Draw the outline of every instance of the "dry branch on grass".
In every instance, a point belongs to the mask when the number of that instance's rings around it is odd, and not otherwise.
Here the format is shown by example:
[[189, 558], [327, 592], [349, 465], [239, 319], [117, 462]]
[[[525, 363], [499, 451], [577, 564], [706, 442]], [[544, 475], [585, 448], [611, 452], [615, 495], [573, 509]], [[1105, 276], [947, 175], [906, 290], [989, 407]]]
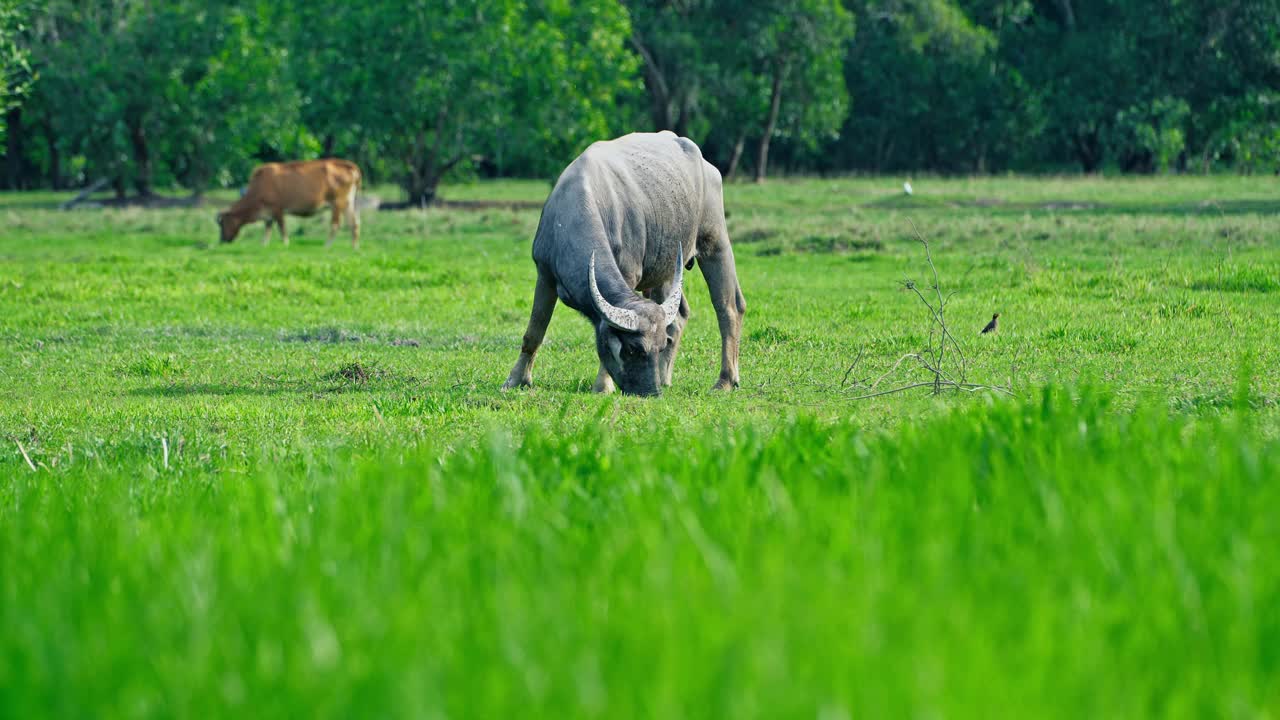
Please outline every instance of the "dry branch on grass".
[[[862, 385], [868, 392], [850, 399], [859, 400], [882, 396], [930, 386], [934, 395], [940, 394], [945, 390], [970, 392], [991, 391], [1014, 395], [1009, 388], [968, 382], [968, 359], [961, 344], [951, 331], [946, 320], [946, 308], [955, 293], [944, 294], [938, 271], [934, 262], [929, 244], [914, 222], [908, 219], [917, 240], [923, 246], [926, 260], [933, 276], [933, 284], [927, 288], [936, 299], [932, 301], [914, 280], [905, 277], [902, 286], [913, 293], [928, 310], [930, 325], [927, 345], [919, 352], [903, 354], [889, 369], [870, 384], [854, 382], [853, 388]], [[877, 392], [880, 383], [898, 370], [906, 360], [914, 360], [916, 365], [927, 373], [928, 380], [914, 382]], [[865, 348], [860, 348], [857, 357], [846, 371], [841, 384], [843, 388], [850, 375], [862, 359]]]
[[75, 196], [60, 205], [60, 210], [68, 210], [83, 202], [93, 194], [107, 185], [110, 178], [99, 178], [99, 179], [84, 189]]

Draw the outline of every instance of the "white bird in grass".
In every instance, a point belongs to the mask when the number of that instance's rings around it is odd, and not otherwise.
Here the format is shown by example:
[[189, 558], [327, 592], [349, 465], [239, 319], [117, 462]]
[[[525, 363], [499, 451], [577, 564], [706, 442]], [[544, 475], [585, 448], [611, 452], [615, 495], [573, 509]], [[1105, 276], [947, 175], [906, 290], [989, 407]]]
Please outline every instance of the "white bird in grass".
[[903, 189], [905, 194], [909, 196], [913, 194], [913, 190], [911, 185], [909, 181], [905, 181], [903, 185]]

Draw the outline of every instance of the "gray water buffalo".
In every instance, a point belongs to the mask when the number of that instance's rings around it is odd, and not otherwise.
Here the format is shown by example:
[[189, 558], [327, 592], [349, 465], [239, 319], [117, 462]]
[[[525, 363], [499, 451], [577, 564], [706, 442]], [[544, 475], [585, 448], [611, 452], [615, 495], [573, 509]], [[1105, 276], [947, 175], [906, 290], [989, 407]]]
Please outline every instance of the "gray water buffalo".
[[538, 272], [532, 308], [520, 355], [503, 388], [531, 386], [533, 359], [543, 339], [558, 298], [593, 322], [600, 367], [594, 390], [608, 394], [616, 385], [626, 394], [655, 395], [671, 383], [672, 368], [690, 311], [682, 290], [683, 270], [693, 268], [695, 259], [705, 278], [718, 319], [722, 343], [720, 375], [713, 389], [730, 389], [739, 386], [738, 355], [745, 302], [739, 286], [724, 214], [721, 176], [692, 141], [666, 131], [654, 134], [640, 133], [593, 144], [565, 169], [545, 203], [533, 243], [533, 259]]

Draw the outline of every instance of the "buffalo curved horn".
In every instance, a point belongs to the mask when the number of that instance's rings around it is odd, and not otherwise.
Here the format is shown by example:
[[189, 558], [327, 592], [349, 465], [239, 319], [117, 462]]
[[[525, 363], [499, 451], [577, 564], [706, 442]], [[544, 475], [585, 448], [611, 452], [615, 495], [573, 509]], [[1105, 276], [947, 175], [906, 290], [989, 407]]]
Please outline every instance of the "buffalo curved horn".
[[676, 273], [671, 293], [661, 305], [665, 318], [665, 325], [671, 325], [676, 319], [681, 302], [684, 265], [684, 261], [682, 244], [679, 243]]
[[638, 314], [629, 309], [616, 307], [608, 302], [602, 295], [598, 287], [596, 276], [595, 252], [592, 252], [589, 270], [589, 284], [594, 303], [609, 324], [618, 329], [629, 332], [638, 332], [640, 328], [640, 322]]

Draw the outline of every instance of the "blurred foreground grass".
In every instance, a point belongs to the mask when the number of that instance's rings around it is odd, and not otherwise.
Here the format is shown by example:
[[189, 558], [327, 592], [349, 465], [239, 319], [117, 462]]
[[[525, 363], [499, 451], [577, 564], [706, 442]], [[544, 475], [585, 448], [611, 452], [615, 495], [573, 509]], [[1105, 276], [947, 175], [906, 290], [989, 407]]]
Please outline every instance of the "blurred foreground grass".
[[145, 454], [62, 476], [19, 474], [0, 489], [0, 714], [9, 717], [311, 716], [532, 717], [1264, 717], [1280, 703], [1280, 517], [1280, 445], [1251, 428], [1248, 410], [1198, 422], [1150, 406], [1120, 414], [1106, 393], [1046, 394], [1030, 400], [983, 403], [888, 432], [797, 419], [764, 433], [748, 427], [706, 434], [698, 443], [670, 430], [639, 439], [618, 434], [607, 411], [592, 425], [488, 437], [473, 448], [443, 455], [429, 449], [327, 452], [284, 465], [263, 457], [249, 474], [167, 473]]

